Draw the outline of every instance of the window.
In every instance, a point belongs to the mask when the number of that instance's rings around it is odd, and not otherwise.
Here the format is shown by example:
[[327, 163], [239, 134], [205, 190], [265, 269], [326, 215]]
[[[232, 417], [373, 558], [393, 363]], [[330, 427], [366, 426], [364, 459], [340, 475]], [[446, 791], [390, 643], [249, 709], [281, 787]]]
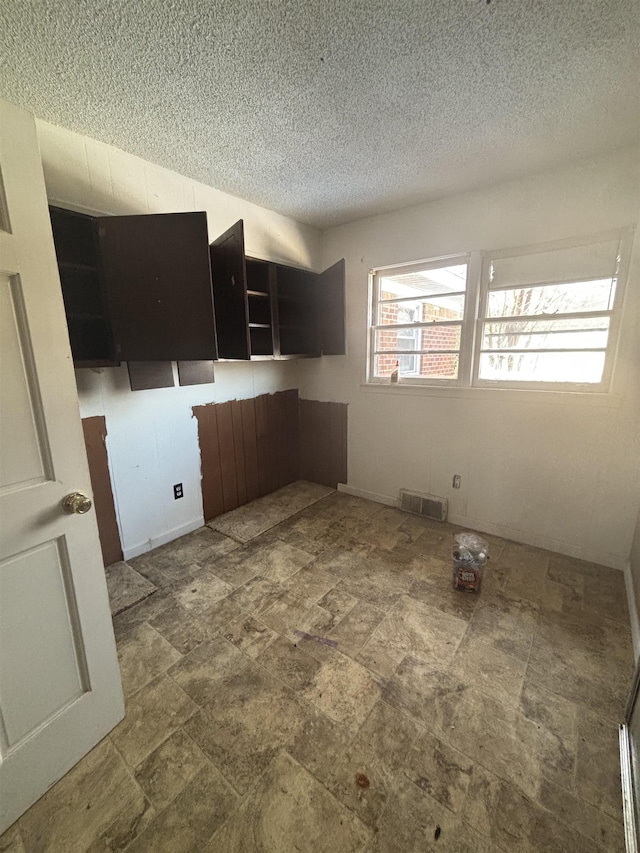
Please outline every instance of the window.
[[398, 367], [400, 376], [433, 381], [456, 380], [459, 372], [461, 338], [467, 287], [468, 258], [464, 257], [445, 263], [434, 263], [379, 271], [375, 276], [374, 316], [371, 328], [374, 378], [387, 378]]
[[587, 241], [571, 241], [502, 252], [483, 252], [372, 271], [368, 382], [386, 383], [397, 365], [401, 381], [414, 384], [605, 391], [610, 385], [622, 305], [624, 280], [630, 252], [631, 229]]

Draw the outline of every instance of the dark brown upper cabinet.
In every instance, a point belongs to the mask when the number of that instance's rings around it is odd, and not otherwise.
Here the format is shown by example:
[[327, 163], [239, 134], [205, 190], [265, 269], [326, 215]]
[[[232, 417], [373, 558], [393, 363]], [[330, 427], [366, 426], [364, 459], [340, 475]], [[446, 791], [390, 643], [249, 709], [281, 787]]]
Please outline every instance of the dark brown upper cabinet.
[[277, 264], [275, 266], [278, 315], [278, 325], [281, 357], [293, 357], [298, 356], [315, 357], [322, 355], [322, 347], [319, 334], [319, 320], [317, 306], [317, 294], [318, 274], [308, 271]]
[[344, 260], [320, 274], [310, 271], [244, 256], [243, 220], [241, 220], [211, 244], [210, 249], [218, 337], [219, 357], [225, 359], [249, 359], [315, 357], [324, 354], [345, 354], [344, 290]]
[[51, 206], [50, 213], [75, 366], [107, 366], [126, 361], [210, 360], [217, 357], [216, 334], [206, 217], [204, 212], [107, 217], [92, 217]]
[[323, 355], [344, 355], [346, 351], [345, 302], [345, 260], [341, 259], [319, 275], [316, 290], [319, 333]]
[[81, 366], [111, 366], [119, 363], [115, 354], [112, 331], [102, 273], [97, 230], [92, 217], [50, 206], [50, 214], [70, 340], [74, 364]]
[[209, 249], [217, 328], [219, 357], [231, 359], [248, 359], [250, 355], [250, 343], [248, 321], [248, 298], [246, 282], [246, 267], [242, 221], [239, 221], [210, 245]]

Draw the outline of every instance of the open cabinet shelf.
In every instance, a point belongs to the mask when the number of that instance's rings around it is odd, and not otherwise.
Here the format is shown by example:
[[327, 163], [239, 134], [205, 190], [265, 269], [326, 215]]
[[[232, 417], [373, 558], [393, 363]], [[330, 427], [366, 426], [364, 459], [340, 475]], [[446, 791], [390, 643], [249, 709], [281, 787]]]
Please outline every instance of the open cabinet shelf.
[[211, 244], [210, 252], [220, 357], [229, 360], [263, 359], [267, 358], [284, 359], [319, 356], [325, 354], [345, 354], [344, 304], [344, 260], [321, 274], [255, 258], [247, 258], [244, 249], [244, 228], [241, 220]]

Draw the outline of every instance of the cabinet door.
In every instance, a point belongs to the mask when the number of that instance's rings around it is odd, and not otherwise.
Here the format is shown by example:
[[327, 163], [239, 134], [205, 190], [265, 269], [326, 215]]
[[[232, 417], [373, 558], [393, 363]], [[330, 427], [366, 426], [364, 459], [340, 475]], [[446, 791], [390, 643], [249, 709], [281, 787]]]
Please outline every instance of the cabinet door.
[[316, 303], [316, 286], [317, 274], [310, 271], [293, 268], [277, 264], [276, 269], [277, 304], [279, 323], [280, 356], [317, 356], [321, 355], [318, 334]]
[[228, 359], [250, 359], [250, 351], [247, 282], [244, 246], [243, 221], [240, 220], [210, 245], [210, 256], [218, 342], [218, 357]]
[[204, 212], [108, 217], [97, 219], [104, 281], [109, 303], [116, 357], [125, 361], [205, 360], [217, 357], [216, 336], [206, 217]]
[[345, 308], [345, 261], [342, 259], [319, 275], [317, 279], [317, 303], [319, 338], [323, 355], [342, 355], [346, 353]]
[[50, 206], [49, 210], [74, 364], [78, 367], [116, 366], [109, 314], [103, 287], [95, 218], [68, 210]]

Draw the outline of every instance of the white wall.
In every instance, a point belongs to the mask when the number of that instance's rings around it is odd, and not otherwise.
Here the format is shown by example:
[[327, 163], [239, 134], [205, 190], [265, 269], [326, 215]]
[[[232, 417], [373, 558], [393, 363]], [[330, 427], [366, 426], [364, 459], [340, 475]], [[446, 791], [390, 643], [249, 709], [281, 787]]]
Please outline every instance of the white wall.
[[[632, 149], [484, 190], [353, 222], [325, 232], [323, 267], [344, 256], [347, 262], [347, 305], [348, 355], [300, 364], [300, 396], [349, 403], [349, 487], [394, 501], [401, 486], [448, 497], [452, 521], [620, 568], [627, 562], [640, 502], [640, 372], [639, 368], [640, 234], [636, 238], [614, 394], [603, 398], [542, 392], [475, 389], [465, 391], [364, 387], [369, 268], [475, 250], [504, 248], [589, 234], [638, 222], [638, 149]], [[462, 489], [451, 489], [452, 474], [462, 475]]]
[[[82, 417], [105, 415], [108, 433], [107, 444], [117, 514], [125, 557], [131, 557], [203, 524], [197, 425], [191, 410], [193, 405], [244, 398], [297, 387], [297, 365], [292, 362], [263, 362], [215, 365], [215, 385], [130, 392], [126, 367], [75, 371]], [[138, 214], [203, 210], [207, 211], [210, 239], [214, 239], [240, 218], [244, 219], [246, 251], [250, 255], [320, 269], [321, 235], [319, 231], [146, 162], [117, 149], [38, 120], [38, 130], [49, 201], [83, 211], [111, 214]], [[173, 483], [184, 483], [184, 499], [173, 500]]]

